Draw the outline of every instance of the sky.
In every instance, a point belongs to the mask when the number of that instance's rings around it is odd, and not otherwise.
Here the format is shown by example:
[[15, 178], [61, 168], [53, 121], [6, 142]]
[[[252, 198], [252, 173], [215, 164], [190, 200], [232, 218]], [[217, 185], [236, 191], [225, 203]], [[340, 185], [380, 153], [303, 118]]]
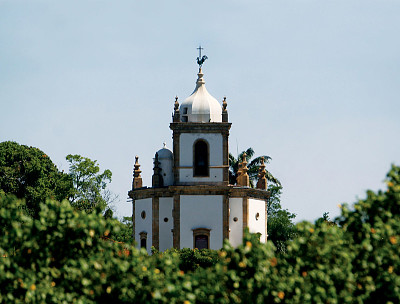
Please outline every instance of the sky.
[[194, 89], [197, 76], [197, 47], [201, 44], [208, 58], [203, 67], [207, 90], [219, 101], [227, 96], [229, 119], [232, 124], [229, 148], [234, 155], [252, 146], [256, 155], [268, 155], [273, 158], [266, 168], [283, 183], [282, 207], [296, 214], [296, 221], [306, 220], [313, 221], [327, 211], [332, 219], [340, 214], [339, 204], [346, 202], [350, 204], [365, 197], [365, 191], [383, 189], [385, 176], [392, 164], [400, 165], [400, 38], [400, 0], [298, 0], [142, 1], [0, 0], [0, 142], [8, 140], [39, 148], [47, 154], [60, 170], [68, 171], [67, 154], [77, 154], [97, 160], [102, 170], [111, 169], [113, 176], [109, 189], [119, 196], [114, 209], [119, 217], [131, 215], [132, 208], [126, 199], [132, 184], [132, 172], [135, 155], [139, 156], [144, 184], [150, 186], [154, 153], [164, 145], [172, 148], [172, 134], [169, 128], [175, 95], [181, 103]]

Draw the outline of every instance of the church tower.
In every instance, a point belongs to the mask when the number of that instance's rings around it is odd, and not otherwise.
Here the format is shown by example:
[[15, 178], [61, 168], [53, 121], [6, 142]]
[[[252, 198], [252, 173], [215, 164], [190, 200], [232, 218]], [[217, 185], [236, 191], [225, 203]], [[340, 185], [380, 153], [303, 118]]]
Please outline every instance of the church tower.
[[174, 172], [175, 185], [197, 185], [201, 184], [224, 185], [228, 185], [229, 181], [229, 167], [228, 138], [231, 125], [227, 120], [227, 112], [225, 107], [225, 122], [222, 118], [222, 110], [218, 101], [207, 91], [203, 77], [202, 69], [200, 68], [198, 73], [198, 77], [195, 90], [182, 104], [174, 113], [174, 121], [170, 124], [170, 128], [173, 132]]
[[133, 235], [138, 247], [146, 248], [149, 253], [152, 245], [161, 251], [171, 248], [201, 248], [221, 249], [224, 239], [228, 239], [234, 247], [242, 242], [243, 233], [246, 228], [255, 233], [259, 233], [261, 242], [267, 242], [267, 200], [269, 196], [265, 176], [265, 165], [260, 167], [259, 180], [256, 189], [249, 187], [246, 160], [242, 162], [236, 185], [229, 185], [229, 157], [228, 140], [231, 124], [228, 120], [227, 103], [224, 97], [222, 105], [206, 90], [202, 65], [207, 57], [200, 55], [197, 60], [199, 64], [196, 86], [192, 94], [179, 106], [178, 97], [175, 98], [173, 120], [170, 125], [173, 139], [173, 152], [165, 146], [155, 154], [152, 182], [152, 187], [143, 187], [137, 157], [135, 164], [133, 187], [128, 194], [132, 199], [133, 213]]

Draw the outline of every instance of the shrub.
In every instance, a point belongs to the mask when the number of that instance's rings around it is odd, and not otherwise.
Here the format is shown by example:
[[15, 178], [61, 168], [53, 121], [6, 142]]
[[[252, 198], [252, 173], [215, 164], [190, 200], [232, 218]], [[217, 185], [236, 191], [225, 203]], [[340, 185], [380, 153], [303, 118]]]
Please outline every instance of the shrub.
[[245, 234], [243, 245], [234, 248], [226, 241], [221, 251], [208, 251], [185, 249], [147, 255], [146, 251], [133, 248], [130, 244], [104, 241], [104, 236], [118, 235], [120, 227], [111, 219], [107, 220], [99, 213], [87, 213], [75, 210], [68, 202], [49, 201], [41, 205], [37, 219], [26, 216], [18, 199], [0, 193], [0, 289], [0, 302], [27, 303], [187, 303], [389, 303], [397, 303], [400, 297], [400, 260], [399, 256], [400, 228], [400, 168], [393, 166], [388, 175], [386, 191], [368, 192], [366, 199], [357, 201], [352, 211], [347, 205], [342, 205], [342, 214], [334, 224], [320, 221], [315, 224], [304, 222], [297, 224], [298, 237], [287, 244], [286, 254], [278, 253], [272, 243], [263, 244], [259, 242], [257, 235]]

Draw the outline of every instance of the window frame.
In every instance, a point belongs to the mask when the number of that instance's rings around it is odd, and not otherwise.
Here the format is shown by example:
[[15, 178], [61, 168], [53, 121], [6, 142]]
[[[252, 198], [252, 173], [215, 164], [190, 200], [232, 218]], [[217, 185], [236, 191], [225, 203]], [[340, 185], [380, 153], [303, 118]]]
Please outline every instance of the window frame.
[[197, 229], [192, 229], [193, 233], [193, 249], [197, 248], [196, 245], [196, 237], [201, 236], [206, 236], [207, 238], [207, 248], [205, 249], [210, 249], [210, 235], [211, 229], [207, 228], [195, 228]]

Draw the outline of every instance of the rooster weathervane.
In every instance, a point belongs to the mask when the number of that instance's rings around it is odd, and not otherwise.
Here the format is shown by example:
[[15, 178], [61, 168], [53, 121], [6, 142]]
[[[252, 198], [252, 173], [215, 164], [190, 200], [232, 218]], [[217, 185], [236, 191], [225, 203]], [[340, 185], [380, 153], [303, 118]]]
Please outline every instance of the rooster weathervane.
[[203, 49], [201, 46], [201, 45], [197, 48], [199, 51], [199, 57], [197, 57], [197, 64], [199, 65], [200, 69], [207, 58], [208, 59], [209, 58], [205, 55], [201, 56], [201, 52]]

